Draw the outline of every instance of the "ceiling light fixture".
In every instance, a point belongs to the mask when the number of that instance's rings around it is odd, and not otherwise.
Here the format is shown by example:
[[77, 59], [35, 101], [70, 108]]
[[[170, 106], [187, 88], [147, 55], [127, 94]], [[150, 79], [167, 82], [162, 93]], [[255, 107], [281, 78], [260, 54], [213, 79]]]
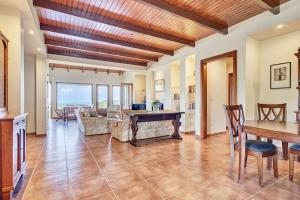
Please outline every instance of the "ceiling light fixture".
[[284, 25], [282, 24], [280, 24], [276, 26], [276, 29], [280, 29], [284, 27]]
[[33, 30], [29, 30], [29, 32], [32, 36], [34, 33], [34, 31]]
[[41, 49], [39, 48], [37, 48], [37, 51], [41, 51]]

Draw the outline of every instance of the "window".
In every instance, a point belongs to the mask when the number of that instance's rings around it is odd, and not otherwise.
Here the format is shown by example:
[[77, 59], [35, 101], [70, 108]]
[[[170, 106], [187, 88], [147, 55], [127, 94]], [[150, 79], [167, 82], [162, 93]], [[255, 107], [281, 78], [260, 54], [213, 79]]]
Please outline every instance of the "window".
[[107, 85], [97, 85], [97, 109], [107, 109], [108, 105], [108, 94], [109, 94], [108, 92], [109, 86]]
[[112, 88], [112, 105], [121, 105], [121, 86], [119, 85], [113, 85]]
[[88, 84], [62, 83], [57, 83], [57, 108], [61, 110], [64, 106], [68, 106], [70, 105], [75, 106], [84, 105], [88, 106], [92, 106], [92, 85]]

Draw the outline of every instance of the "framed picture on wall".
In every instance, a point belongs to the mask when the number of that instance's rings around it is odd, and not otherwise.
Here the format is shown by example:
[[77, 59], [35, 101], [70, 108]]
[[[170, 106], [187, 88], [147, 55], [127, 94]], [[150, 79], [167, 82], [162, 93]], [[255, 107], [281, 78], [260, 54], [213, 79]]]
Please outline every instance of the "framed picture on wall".
[[291, 62], [288, 62], [284, 63], [274, 64], [270, 66], [270, 89], [278, 89], [287, 88], [291, 88]]
[[155, 80], [154, 83], [154, 88], [155, 92], [159, 92], [164, 91], [165, 87], [165, 80], [163, 79], [158, 79], [160, 80]]

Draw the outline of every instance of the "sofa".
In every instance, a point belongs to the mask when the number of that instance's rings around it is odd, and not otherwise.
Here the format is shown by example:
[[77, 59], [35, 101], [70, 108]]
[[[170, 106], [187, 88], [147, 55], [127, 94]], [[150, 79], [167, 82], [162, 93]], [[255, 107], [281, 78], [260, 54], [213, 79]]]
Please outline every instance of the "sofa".
[[111, 130], [108, 124], [107, 117], [102, 116], [98, 115], [91, 115], [87, 113], [93, 112], [92, 111], [77, 109], [76, 108], [75, 113], [77, 120], [77, 125], [80, 131], [86, 135], [106, 134], [111, 132]]
[[[138, 123], [138, 127], [139, 127], [137, 135], [137, 139], [145, 139], [158, 137], [167, 136], [171, 135], [173, 133], [174, 129], [171, 119], [166, 121], [162, 121], [142, 122]], [[128, 115], [124, 114], [122, 119], [118, 119], [112, 120], [111, 125], [111, 136], [116, 139], [122, 142], [126, 142], [131, 140], [132, 136], [132, 133], [130, 125], [130, 118]]]

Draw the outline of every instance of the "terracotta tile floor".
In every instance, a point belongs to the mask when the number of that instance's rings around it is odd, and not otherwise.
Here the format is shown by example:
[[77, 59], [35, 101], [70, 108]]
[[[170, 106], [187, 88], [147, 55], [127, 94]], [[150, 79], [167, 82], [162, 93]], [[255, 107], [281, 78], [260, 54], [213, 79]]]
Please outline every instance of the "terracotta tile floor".
[[288, 181], [288, 162], [279, 160], [279, 178], [275, 179], [271, 171], [264, 170], [264, 187], [258, 187], [256, 159], [250, 157], [246, 171], [246, 182], [241, 185], [236, 183], [237, 171], [236, 173], [237, 163], [235, 165], [235, 172], [233, 177], [228, 177], [227, 169], [229, 157], [229, 145], [226, 135], [213, 136], [206, 140], [200, 140], [192, 135], [183, 135], [183, 142], [167, 141], [136, 148], [127, 143], [121, 143], [107, 135], [90, 136], [85, 137], [78, 132], [75, 121], [65, 125], [51, 122], [49, 137], [41, 137], [29, 136], [27, 142], [27, 172], [20, 191], [14, 195], [14, 199], [35, 200], [74, 200], [78, 199], [99, 200], [121, 200], [125, 199], [138, 200], [172, 199], [183, 200], [196, 200], [200, 199], [209, 200], [234, 200], [238, 199], [267, 200], [287, 200], [300, 199], [300, 165], [296, 164], [295, 182]]

